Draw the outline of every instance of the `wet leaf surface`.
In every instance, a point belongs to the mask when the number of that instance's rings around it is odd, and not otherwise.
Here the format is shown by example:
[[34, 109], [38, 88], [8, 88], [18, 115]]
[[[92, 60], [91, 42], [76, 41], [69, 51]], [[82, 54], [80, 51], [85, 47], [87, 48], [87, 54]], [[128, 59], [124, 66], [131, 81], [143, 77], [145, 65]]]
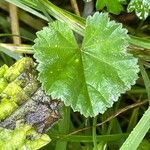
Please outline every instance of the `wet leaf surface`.
[[123, 29], [121, 24], [109, 20], [108, 14], [102, 13], [95, 13], [93, 17], [88, 17], [86, 23], [86, 27], [84, 33], [84, 38], [81, 48], [77, 43], [73, 34], [70, 28], [64, 23], [57, 21], [52, 23], [47, 27], [43, 28], [43, 30], [38, 32], [34, 47], [35, 51], [35, 57], [39, 63], [37, 68], [40, 73], [38, 78], [47, 94], [51, 95], [53, 99], [60, 99], [64, 101], [65, 105], [72, 107], [74, 111], [78, 111], [82, 114], [87, 117], [89, 116], [94, 117], [100, 113], [104, 113], [107, 109], [113, 105], [114, 101], [117, 101], [121, 93], [123, 93], [131, 88], [131, 85], [135, 84], [135, 82], [138, 77], [137, 73], [139, 71], [137, 63], [137, 59], [132, 56], [132, 54], [127, 54], [128, 38], [126, 29]]

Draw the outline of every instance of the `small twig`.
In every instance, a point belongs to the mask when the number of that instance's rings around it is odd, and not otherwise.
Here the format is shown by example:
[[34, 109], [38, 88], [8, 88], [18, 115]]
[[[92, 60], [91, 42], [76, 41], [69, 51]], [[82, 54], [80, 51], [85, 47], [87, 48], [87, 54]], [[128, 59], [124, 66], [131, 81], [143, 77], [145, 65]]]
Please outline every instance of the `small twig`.
[[80, 13], [77, 2], [76, 0], [70, 0], [71, 4], [72, 7], [76, 15], [80, 16]]
[[[11, 4], [9, 4], [9, 9], [11, 21], [11, 26], [12, 34], [16, 35], [20, 35], [19, 28], [19, 24], [17, 12], [17, 7], [15, 5]], [[19, 36], [17, 37], [18, 36], [13, 36], [13, 43], [18, 45], [21, 44], [21, 40]]]
[[[131, 109], [138, 107], [147, 103], [148, 102], [150, 101], [148, 100], [146, 100], [144, 101], [130, 105], [125, 107], [126, 108], [121, 109], [108, 118], [104, 121], [100, 123], [97, 124], [96, 127], [100, 126], [104, 124], [113, 119], [119, 115]], [[90, 127], [86, 127], [75, 131], [70, 133], [71, 134], [65, 135], [68, 136], [81, 132], [92, 128], [94, 126], [88, 126]]]

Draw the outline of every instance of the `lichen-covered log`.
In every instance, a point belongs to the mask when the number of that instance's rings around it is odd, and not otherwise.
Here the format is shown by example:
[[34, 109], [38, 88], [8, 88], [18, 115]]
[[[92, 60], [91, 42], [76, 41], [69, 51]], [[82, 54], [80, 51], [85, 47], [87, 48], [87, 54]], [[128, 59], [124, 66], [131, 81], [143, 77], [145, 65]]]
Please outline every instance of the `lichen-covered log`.
[[36, 150], [42, 147], [50, 142], [50, 139], [48, 135], [44, 134], [40, 134], [36, 132], [35, 131], [32, 127], [32, 126], [25, 124], [20, 124], [19, 122], [19, 126], [18, 126], [13, 130], [2, 128], [0, 128], [0, 149], [3, 150]]
[[48, 96], [45, 93], [41, 88], [39, 83], [37, 80], [37, 73], [35, 67], [36, 65], [31, 58], [25, 57], [17, 61], [13, 66], [9, 67], [5, 65], [0, 68], [0, 149], [8, 150], [15, 149], [21, 150], [25, 149], [29, 150], [38, 149], [49, 142], [50, 138], [44, 133], [56, 123], [60, 119], [60, 115], [58, 110], [62, 103], [58, 100], [53, 100]]
[[62, 103], [59, 101], [55, 100], [51, 100], [51, 98], [47, 96], [46, 95], [40, 87], [33, 95], [30, 99], [15, 111], [8, 117], [0, 123], [0, 126], [5, 128], [14, 129], [16, 128], [16, 124], [19, 119], [22, 122], [20, 123], [28, 124], [32, 125], [36, 130], [39, 133], [44, 133], [58, 121], [60, 117], [59, 111], [58, 110]]
[[1, 100], [0, 107], [0, 121], [5, 119], [7, 117], [14, 111], [23, 103], [28, 100], [33, 93], [38, 89], [38, 83], [36, 79], [36, 75], [34, 67], [35, 67], [34, 63], [31, 58], [23, 58], [17, 62], [12, 66], [9, 68], [5, 65], [0, 68], [0, 102]]

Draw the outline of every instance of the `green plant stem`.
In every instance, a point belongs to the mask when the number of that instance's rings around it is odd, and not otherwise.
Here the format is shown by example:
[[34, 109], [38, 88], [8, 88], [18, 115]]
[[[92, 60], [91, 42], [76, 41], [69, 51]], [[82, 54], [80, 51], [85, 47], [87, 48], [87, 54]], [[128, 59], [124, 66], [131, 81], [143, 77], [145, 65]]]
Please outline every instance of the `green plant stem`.
[[[87, 118], [85, 118], [84, 123], [85, 128], [86, 127], [91, 125], [91, 121], [90, 123], [91, 118], [89, 117]], [[90, 143], [86, 143], [85, 146], [86, 150], [92, 150], [93, 149], [93, 145]], [[84, 133], [85, 136], [89, 135], [92, 135], [92, 130], [86, 130]], [[92, 137], [93, 136], [91, 136], [91, 137]]]
[[96, 131], [97, 117], [94, 117], [93, 120], [93, 125], [92, 130], [93, 138], [94, 150], [98, 150], [97, 144]]
[[139, 88], [141, 89], [132, 89], [126, 93], [135, 94], [146, 94], [146, 90], [143, 88]]
[[127, 132], [131, 132], [133, 130], [137, 123], [139, 114], [139, 108], [135, 108], [133, 111], [128, 125]]

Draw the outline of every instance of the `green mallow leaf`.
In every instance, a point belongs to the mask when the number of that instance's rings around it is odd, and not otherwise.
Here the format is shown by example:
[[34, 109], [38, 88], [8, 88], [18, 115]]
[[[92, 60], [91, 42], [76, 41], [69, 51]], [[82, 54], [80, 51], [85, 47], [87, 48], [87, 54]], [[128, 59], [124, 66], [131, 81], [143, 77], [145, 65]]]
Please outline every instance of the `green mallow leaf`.
[[86, 25], [84, 33], [84, 39], [81, 47], [78, 45], [71, 29], [64, 23], [57, 21], [50, 24], [41, 31], [37, 32], [37, 38], [34, 45], [35, 55], [34, 55], [37, 60], [38, 64], [39, 76], [38, 78], [41, 82], [43, 87], [47, 93], [47, 94], [51, 95], [53, 99], [60, 99], [64, 102], [66, 106], [71, 106], [74, 111], [78, 111], [86, 117], [91, 116], [95, 116], [100, 113], [104, 113], [108, 108], [112, 107], [113, 103], [118, 100], [120, 94], [130, 89], [135, 82], [138, 77], [137, 72], [138, 74], [139, 70], [137, 63], [137, 59], [132, 56], [132, 54], [127, 54], [128, 38], [126, 29], [123, 29], [121, 24], [109, 20], [108, 14], [104, 13], [95, 13], [91, 18], [91, 16], [87, 18]]
[[150, 0], [131, 0], [128, 6], [128, 12], [130, 12], [135, 11], [136, 15], [141, 19], [143, 20], [147, 18], [149, 14], [150, 8]]
[[97, 0], [96, 4], [96, 8], [97, 10], [101, 10], [105, 7], [107, 7], [107, 11], [114, 14], [120, 14], [121, 11], [123, 11], [123, 7], [122, 4], [126, 2], [126, 0]]

